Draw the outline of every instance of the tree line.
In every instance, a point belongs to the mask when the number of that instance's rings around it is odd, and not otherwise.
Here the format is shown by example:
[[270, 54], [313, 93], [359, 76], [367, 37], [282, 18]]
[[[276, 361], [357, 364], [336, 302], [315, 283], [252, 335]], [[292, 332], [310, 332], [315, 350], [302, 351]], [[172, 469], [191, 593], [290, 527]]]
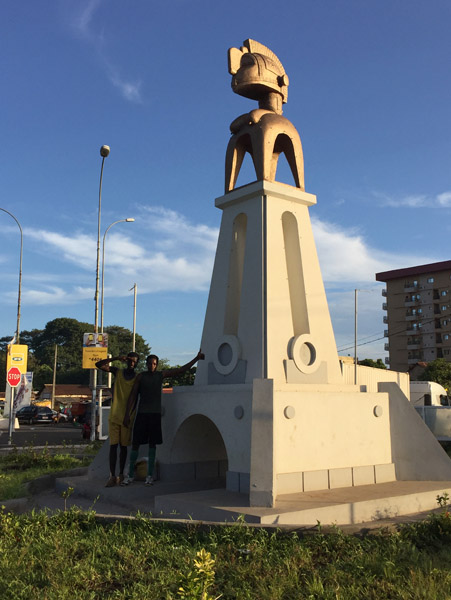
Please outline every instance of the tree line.
[[[47, 323], [44, 329], [23, 330], [20, 334], [20, 343], [28, 346], [28, 371], [33, 371], [33, 389], [40, 390], [44, 385], [52, 382], [53, 376], [55, 345], [59, 346], [57, 352], [56, 383], [78, 384], [89, 385], [90, 369], [82, 369], [83, 333], [94, 331], [94, 325], [65, 317], [55, 319]], [[133, 332], [126, 328], [114, 325], [103, 328], [108, 335], [108, 352], [113, 356], [125, 355], [132, 350]], [[6, 385], [6, 366], [7, 346], [11, 339], [3, 336], [0, 340], [0, 390], [4, 390]], [[137, 371], [145, 370], [145, 358], [151, 353], [151, 348], [140, 334], [135, 334], [135, 351], [141, 356]], [[173, 385], [189, 385], [194, 381], [194, 369], [173, 381]], [[168, 361], [164, 358], [160, 360], [159, 368], [164, 369], [171, 368]]]

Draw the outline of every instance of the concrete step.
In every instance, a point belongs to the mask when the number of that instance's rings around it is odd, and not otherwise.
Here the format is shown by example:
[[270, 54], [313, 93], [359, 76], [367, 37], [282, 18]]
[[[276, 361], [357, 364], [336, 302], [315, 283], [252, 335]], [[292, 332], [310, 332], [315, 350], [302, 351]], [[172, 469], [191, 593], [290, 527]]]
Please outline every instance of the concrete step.
[[216, 489], [185, 493], [155, 495], [154, 514], [170, 518], [191, 518], [196, 520], [233, 522], [244, 515], [246, 522], [253, 523], [280, 525], [315, 525], [319, 522], [325, 525], [351, 525], [418, 513], [438, 508], [437, 496], [443, 496], [446, 492], [451, 498], [451, 482], [407, 481], [394, 482], [322, 491], [283, 495], [277, 498], [276, 506], [272, 508], [249, 507], [248, 496], [223, 489]]

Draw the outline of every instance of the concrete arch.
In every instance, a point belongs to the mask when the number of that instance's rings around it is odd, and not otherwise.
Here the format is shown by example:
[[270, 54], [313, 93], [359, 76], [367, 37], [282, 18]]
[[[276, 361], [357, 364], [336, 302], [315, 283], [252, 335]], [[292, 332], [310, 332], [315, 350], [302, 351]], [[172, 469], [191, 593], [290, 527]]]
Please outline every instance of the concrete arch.
[[178, 474], [183, 474], [183, 479], [202, 479], [224, 477], [228, 468], [228, 459], [226, 447], [222, 436], [218, 428], [212, 420], [201, 414], [193, 414], [184, 420], [176, 431], [170, 451], [170, 464], [177, 467]]

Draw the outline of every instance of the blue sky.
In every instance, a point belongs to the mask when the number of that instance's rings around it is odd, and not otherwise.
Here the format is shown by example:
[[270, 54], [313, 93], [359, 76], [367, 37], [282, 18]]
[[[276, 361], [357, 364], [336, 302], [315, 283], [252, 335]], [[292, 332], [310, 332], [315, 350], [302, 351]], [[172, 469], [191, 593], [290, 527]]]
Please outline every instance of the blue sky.
[[[450, 259], [451, 203], [451, 3], [447, 0], [308, 0], [251, 1], [175, 0], [76, 0], [4, 2], [0, 9], [0, 46], [3, 59], [1, 105], [1, 206], [14, 214], [23, 226], [24, 239], [21, 329], [43, 328], [47, 321], [64, 316], [94, 323], [94, 301], [98, 192], [102, 143], [112, 147], [104, 168], [101, 235], [114, 220], [135, 217], [135, 223], [118, 223], [109, 232], [106, 246], [105, 323], [133, 328], [133, 283], [138, 284], [137, 329], [159, 355], [181, 364], [195, 354], [199, 347], [221, 212], [214, 207], [214, 199], [223, 194], [225, 153], [231, 120], [255, 107], [255, 103], [231, 93], [226, 50], [250, 37], [268, 46], [279, 56], [291, 81], [284, 115], [296, 125], [303, 143], [307, 192], [317, 195], [318, 205], [310, 210], [338, 348], [342, 354], [354, 353], [354, 288], [369, 291], [359, 294], [359, 342], [371, 342], [359, 347], [359, 357], [384, 357], [381, 286], [373, 277], [379, 271]], [[19, 246], [19, 229], [11, 217], [0, 211], [0, 336], [13, 335], [16, 323]], [[243, 169], [238, 185], [254, 179], [250, 170]], [[291, 183], [282, 163], [277, 179]]]

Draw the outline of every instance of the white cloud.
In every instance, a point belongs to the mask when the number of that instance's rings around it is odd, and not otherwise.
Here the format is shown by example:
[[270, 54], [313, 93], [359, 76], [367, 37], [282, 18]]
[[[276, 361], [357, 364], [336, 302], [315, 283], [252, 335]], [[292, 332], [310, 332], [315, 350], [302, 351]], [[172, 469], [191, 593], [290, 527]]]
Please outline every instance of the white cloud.
[[440, 206], [451, 207], [451, 191], [447, 192], [445, 192], [437, 196], [437, 200]]
[[101, 64], [105, 70], [108, 77], [113, 86], [118, 89], [123, 97], [128, 101], [136, 103], [142, 103], [141, 87], [142, 85], [141, 81], [132, 81], [121, 75], [118, 67], [112, 63], [111, 59], [107, 56], [107, 39], [103, 30], [97, 30], [94, 23], [95, 13], [102, 3], [102, 0], [90, 0], [87, 2], [74, 3], [69, 7], [72, 12], [75, 5], [77, 11], [72, 17], [72, 27], [77, 36], [94, 48]]
[[356, 283], [363, 282], [375, 282], [375, 273], [404, 267], [410, 265], [434, 262], [434, 258], [429, 259], [423, 254], [419, 256], [409, 255], [392, 254], [369, 246], [364, 237], [352, 230], [347, 230], [335, 224], [312, 218], [312, 225], [323, 276], [326, 285], [348, 285], [352, 282]]
[[93, 39], [93, 34], [91, 30], [91, 24], [94, 14], [101, 2], [101, 0], [90, 0], [84, 4], [84, 7], [82, 2], [77, 6], [81, 7], [81, 11], [75, 16], [73, 21], [73, 25], [77, 32], [86, 38]]
[[447, 191], [434, 196], [422, 195], [409, 195], [401, 197], [397, 197], [382, 193], [374, 192], [373, 195], [380, 201], [382, 206], [385, 206], [397, 208], [446, 208], [451, 207], [451, 191]]
[[141, 89], [142, 81], [134, 82], [128, 81], [121, 78], [115, 68], [110, 65], [108, 68], [109, 74], [109, 78], [111, 82], [115, 87], [119, 89], [124, 98], [132, 102], [138, 103], [142, 103]]

